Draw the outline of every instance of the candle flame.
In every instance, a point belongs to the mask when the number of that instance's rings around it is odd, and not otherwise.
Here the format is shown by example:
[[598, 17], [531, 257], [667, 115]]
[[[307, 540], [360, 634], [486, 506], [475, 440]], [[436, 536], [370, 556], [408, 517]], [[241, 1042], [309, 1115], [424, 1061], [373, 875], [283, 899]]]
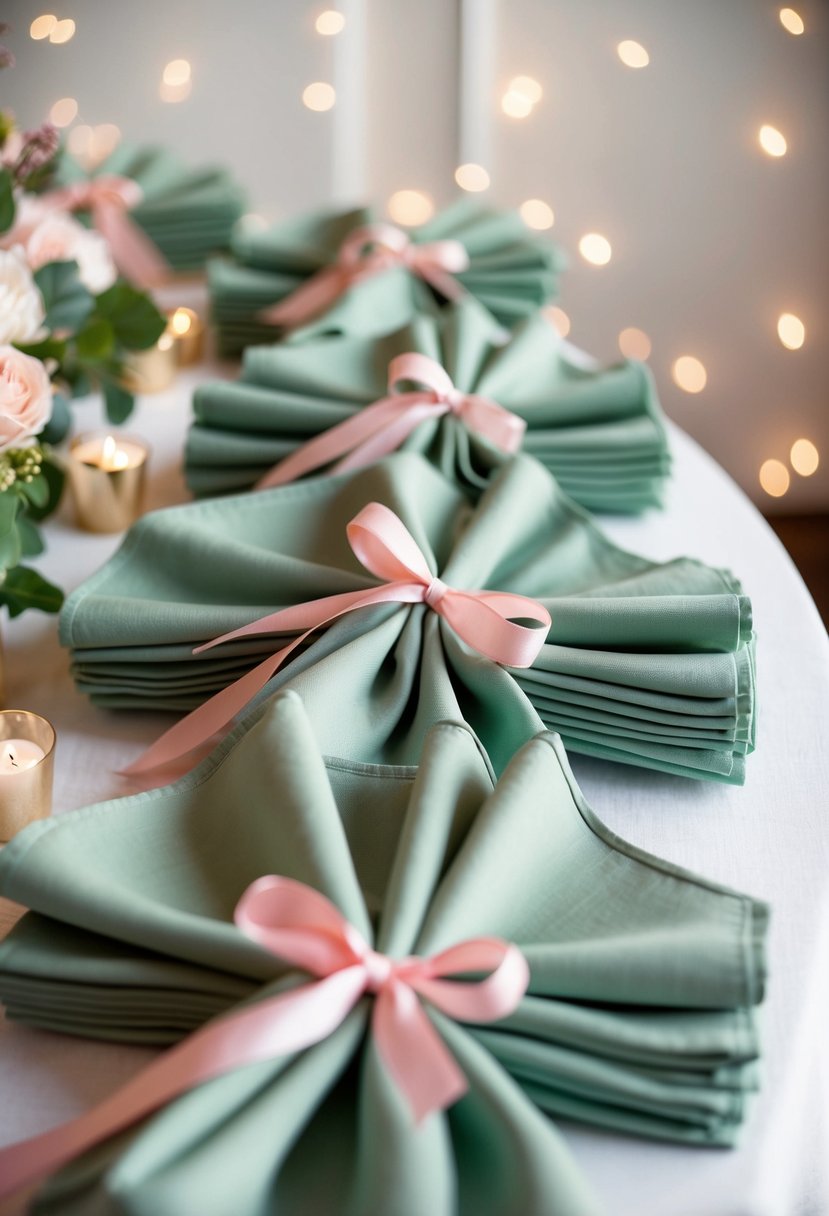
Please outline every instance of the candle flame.
[[127, 467], [129, 460], [128, 454], [117, 447], [117, 443], [114, 437], [110, 435], [104, 439], [102, 449], [102, 465], [106, 468], [110, 470], [116, 471]]
[[177, 308], [170, 319], [170, 325], [175, 335], [182, 336], [189, 332], [192, 326], [192, 319], [188, 310], [184, 308]]

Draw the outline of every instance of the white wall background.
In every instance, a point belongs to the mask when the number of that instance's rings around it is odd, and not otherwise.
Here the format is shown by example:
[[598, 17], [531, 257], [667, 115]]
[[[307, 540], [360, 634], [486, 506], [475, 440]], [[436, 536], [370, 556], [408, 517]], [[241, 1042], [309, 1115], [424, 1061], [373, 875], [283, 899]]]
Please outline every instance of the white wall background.
[[[816, 0], [793, 1], [806, 32], [794, 38], [779, 24], [779, 5], [762, 0], [339, 0], [141, 0], [52, 0], [5, 0], [0, 16], [14, 27], [6, 39], [19, 64], [0, 78], [1, 102], [34, 126], [60, 97], [77, 98], [80, 124], [116, 123], [126, 140], [168, 143], [191, 162], [227, 162], [249, 190], [253, 209], [270, 218], [329, 201], [369, 197], [381, 204], [402, 187], [423, 190], [440, 206], [457, 192], [452, 173], [461, 160], [482, 160], [492, 177], [488, 197], [501, 206], [541, 197], [556, 213], [551, 234], [571, 255], [560, 303], [572, 321], [571, 339], [605, 359], [616, 358], [618, 332], [633, 324], [653, 340], [651, 360], [666, 410], [706, 446], [767, 511], [829, 509], [829, 158], [829, 6]], [[787, 495], [773, 500], [758, 485], [759, 466], [770, 456], [787, 461], [792, 442], [803, 436], [818, 445], [823, 464], [811, 478], [793, 474]], [[510, 119], [499, 108], [509, 79], [529, 74], [542, 85], [544, 95], [528, 119]], [[192, 64], [192, 90], [187, 100], [171, 105], [158, 97], [163, 65], [182, 56]], [[62, 46], [29, 38], [30, 21], [44, 11], [76, 20], [76, 35]], [[699, 357], [709, 373], [705, 391], [691, 396], [670, 379], [673, 360], [684, 353]], [[614, 253], [607, 267], [591, 267], [578, 255], [578, 237], [592, 230], [608, 236]], [[808, 334], [802, 350], [786, 351], [776, 336], [777, 316], [786, 311], [802, 317]], [[302, 104], [302, 89], [313, 80], [334, 83], [338, 102], [326, 113], [313, 113]], [[788, 140], [788, 155], [774, 161], [758, 147], [757, 132], [763, 122], [779, 128]], [[651, 63], [639, 71], [623, 66], [615, 51], [621, 39], [635, 39], [647, 48]], [[314, 20], [326, 6], [344, 11], [347, 25], [336, 38], [317, 35]], [[491, 63], [477, 53], [469, 66], [470, 36], [491, 47]]]

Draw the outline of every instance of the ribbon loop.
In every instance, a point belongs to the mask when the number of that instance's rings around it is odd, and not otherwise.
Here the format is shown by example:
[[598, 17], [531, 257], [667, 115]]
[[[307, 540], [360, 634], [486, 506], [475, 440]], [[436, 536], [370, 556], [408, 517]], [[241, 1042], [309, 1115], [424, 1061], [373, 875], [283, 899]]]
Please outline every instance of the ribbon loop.
[[[461, 419], [470, 430], [488, 440], [505, 453], [512, 454], [519, 450], [526, 427], [525, 421], [490, 399], [458, 390], [444, 368], [426, 355], [410, 352], [395, 357], [389, 365], [388, 386], [390, 395], [370, 405], [306, 443], [281, 461], [257, 483], [257, 489], [274, 488], [334, 462], [334, 473], [350, 471], [376, 461], [399, 447], [421, 422], [451, 412]], [[406, 382], [422, 386], [412, 391], [403, 391]]]
[[[226, 728], [235, 716], [259, 693], [283, 663], [315, 630], [360, 607], [382, 604], [425, 604], [445, 620], [464, 642], [492, 661], [511, 667], [531, 667], [545, 641], [551, 624], [550, 614], [538, 601], [498, 591], [461, 591], [449, 586], [433, 574], [421, 549], [398, 516], [382, 503], [369, 503], [347, 524], [347, 535], [354, 554], [366, 569], [386, 582], [365, 590], [342, 593], [282, 609], [200, 645], [193, 653], [199, 653], [225, 642], [280, 632], [298, 632], [299, 636], [209, 699], [162, 735], [138, 760], [121, 772], [132, 776], [167, 766], [207, 743], [214, 734]], [[522, 624], [512, 618], [526, 618], [535, 625]]]
[[402, 229], [387, 223], [376, 223], [353, 229], [342, 242], [333, 262], [313, 275], [288, 296], [258, 313], [256, 318], [266, 324], [293, 328], [307, 323], [326, 310], [355, 283], [396, 266], [403, 266], [421, 278], [447, 299], [458, 300], [466, 292], [453, 276], [468, 268], [469, 256], [463, 244], [455, 240], [443, 240], [421, 244], [413, 243]]

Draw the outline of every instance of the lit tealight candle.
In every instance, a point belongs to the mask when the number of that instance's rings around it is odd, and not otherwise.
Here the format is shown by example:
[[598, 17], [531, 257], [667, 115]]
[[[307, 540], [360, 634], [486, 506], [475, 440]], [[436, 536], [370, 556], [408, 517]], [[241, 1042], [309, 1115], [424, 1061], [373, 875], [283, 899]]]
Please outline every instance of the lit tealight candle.
[[204, 326], [198, 314], [190, 308], [179, 307], [168, 314], [168, 321], [166, 333], [172, 337], [178, 366], [182, 367], [197, 363], [202, 358], [204, 338]]
[[31, 821], [48, 816], [51, 811], [55, 731], [48, 721], [36, 714], [19, 710], [0, 711], [0, 841], [7, 841]]
[[148, 447], [139, 440], [101, 432], [79, 435], [70, 446], [67, 471], [74, 501], [77, 523], [86, 530], [103, 533], [122, 531], [135, 521], [141, 513]]

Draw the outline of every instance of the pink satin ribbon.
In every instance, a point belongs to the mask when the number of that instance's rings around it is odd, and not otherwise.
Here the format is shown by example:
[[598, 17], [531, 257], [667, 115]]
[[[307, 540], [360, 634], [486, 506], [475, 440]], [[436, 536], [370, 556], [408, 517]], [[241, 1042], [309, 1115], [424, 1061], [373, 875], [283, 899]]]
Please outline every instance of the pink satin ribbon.
[[111, 175], [90, 179], [51, 191], [43, 196], [43, 201], [58, 210], [71, 211], [89, 211], [95, 228], [106, 240], [119, 271], [134, 285], [145, 290], [160, 285], [170, 277], [171, 268], [155, 244], [130, 217], [129, 210], [142, 201], [141, 187], [132, 179]]
[[[453, 1019], [474, 1023], [496, 1022], [514, 1012], [527, 989], [531, 972], [519, 948], [495, 937], [470, 939], [430, 957], [394, 960], [376, 952], [328, 899], [302, 882], [276, 876], [264, 876], [248, 887], [237, 905], [234, 918], [241, 931], [280, 959], [318, 977], [316, 981], [242, 1008], [204, 1027], [164, 1054], [104, 1102], [68, 1124], [0, 1150], [0, 1198], [34, 1182], [199, 1085], [235, 1069], [304, 1050], [334, 1033], [364, 994], [375, 996], [370, 1024], [380, 1057], [406, 1098], [417, 1122], [457, 1101], [468, 1089], [466, 1079], [422, 1008], [420, 996]], [[449, 982], [445, 976], [481, 972], [490, 974], [478, 982]]]
[[469, 258], [464, 245], [458, 240], [443, 240], [420, 244], [412, 243], [405, 232], [391, 224], [378, 223], [355, 229], [343, 241], [333, 264], [320, 270], [284, 299], [257, 314], [257, 318], [264, 323], [290, 328], [304, 324], [326, 310], [353, 284], [396, 266], [403, 266], [426, 281], [446, 299], [457, 300], [465, 294], [464, 289], [453, 276], [469, 267]]
[[[292, 642], [269, 657], [186, 716], [164, 734], [133, 764], [121, 771], [127, 775], [138, 775], [171, 764], [221, 732], [267, 683], [289, 655], [317, 629], [358, 608], [384, 603], [425, 604], [445, 620], [463, 641], [492, 661], [511, 667], [531, 667], [545, 641], [552, 621], [546, 609], [534, 599], [498, 591], [453, 589], [432, 574], [422, 552], [400, 519], [387, 506], [374, 502], [363, 508], [347, 525], [347, 538], [356, 557], [373, 575], [388, 581], [369, 589], [337, 594], [282, 609], [194, 648], [194, 655], [228, 641], [266, 634], [302, 632]], [[510, 618], [527, 618], [538, 623], [539, 628], [518, 623]]]
[[[308, 442], [279, 463], [257, 483], [256, 488], [263, 489], [287, 483], [334, 461], [339, 461], [330, 472], [339, 473], [365, 466], [396, 450], [422, 421], [453, 413], [475, 433], [486, 438], [505, 453], [519, 451], [526, 427], [525, 421], [488, 398], [456, 389], [444, 368], [431, 358], [419, 353], [406, 353], [394, 358], [389, 365], [388, 386], [390, 395], [372, 404]], [[424, 385], [419, 389], [405, 393], [400, 386], [407, 381]]]

